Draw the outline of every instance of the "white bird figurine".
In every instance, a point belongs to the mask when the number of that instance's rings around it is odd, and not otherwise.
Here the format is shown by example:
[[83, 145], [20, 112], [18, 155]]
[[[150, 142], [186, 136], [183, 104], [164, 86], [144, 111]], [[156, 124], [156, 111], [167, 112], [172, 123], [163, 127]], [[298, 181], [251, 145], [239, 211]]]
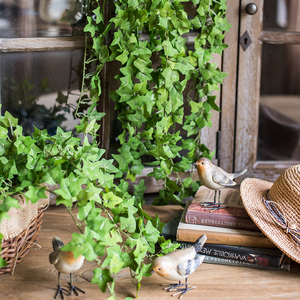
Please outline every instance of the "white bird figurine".
[[[169, 284], [165, 290], [172, 291], [180, 291], [172, 295], [173, 296], [180, 294], [179, 299], [181, 299], [185, 293], [189, 290], [196, 288], [194, 287], [188, 287], [187, 277], [195, 271], [203, 261], [205, 257], [204, 255], [199, 255], [198, 253], [205, 243], [207, 239], [206, 235], [202, 235], [193, 245], [189, 247], [184, 249], [176, 250], [165, 255], [166, 256], [157, 257], [154, 261], [152, 265], [152, 272], [156, 273], [160, 276], [166, 279], [174, 281], [178, 280], [180, 282], [177, 284]], [[184, 279], [186, 283], [181, 283]], [[185, 286], [182, 288], [177, 288], [181, 286]]]
[[220, 190], [226, 187], [230, 186], [234, 186], [237, 184], [232, 180], [242, 175], [247, 172], [247, 169], [238, 172], [232, 173], [228, 173], [221, 168], [212, 164], [210, 160], [202, 156], [195, 164], [196, 165], [200, 181], [205, 186], [210, 189], [215, 190], [214, 203], [216, 203], [217, 192], [219, 192], [218, 199], [218, 205], [210, 205], [210, 207], [216, 207], [216, 209], [221, 208], [220, 197], [221, 199], [221, 192]]
[[[49, 259], [50, 263], [54, 265], [58, 272], [58, 288], [55, 296], [55, 300], [60, 292], [62, 299], [64, 299], [63, 291], [70, 295], [74, 292], [77, 296], [79, 295], [78, 291], [85, 293], [84, 291], [73, 285], [73, 275], [72, 273], [80, 269], [84, 262], [84, 258], [81, 254], [76, 260], [72, 251], [62, 251], [61, 249], [64, 245], [60, 238], [54, 237], [52, 240], [52, 244], [54, 252], [49, 255]], [[69, 281], [70, 288], [70, 292], [67, 290], [61, 287], [61, 282], [60, 273], [65, 273], [70, 274], [70, 283]]]

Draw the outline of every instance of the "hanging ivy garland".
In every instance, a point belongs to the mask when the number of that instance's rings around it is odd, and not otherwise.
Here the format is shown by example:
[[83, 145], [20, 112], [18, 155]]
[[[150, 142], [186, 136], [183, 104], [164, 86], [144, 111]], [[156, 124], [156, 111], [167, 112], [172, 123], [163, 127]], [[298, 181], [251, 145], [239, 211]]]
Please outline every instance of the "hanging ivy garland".
[[[96, 121], [104, 117], [95, 110], [101, 94], [100, 74], [105, 64], [112, 61], [119, 61], [121, 65], [119, 74], [115, 77], [120, 83], [118, 89], [111, 92], [111, 97], [115, 102], [119, 112], [118, 119], [122, 125], [122, 132], [119, 136], [120, 146], [118, 153], [113, 155], [117, 165], [119, 178], [126, 174], [128, 178], [135, 180], [136, 175], [140, 175], [144, 167], [142, 160], [143, 156], [152, 156], [153, 173], [148, 174], [158, 180], [162, 179], [164, 184], [153, 204], [168, 204], [170, 201], [181, 204], [183, 199], [195, 193], [200, 185], [189, 177], [181, 181], [179, 173], [190, 171], [192, 163], [201, 155], [209, 157], [213, 156], [201, 141], [200, 129], [211, 126], [212, 110], [220, 111], [215, 102], [216, 98], [213, 94], [219, 87], [226, 75], [211, 60], [214, 53], [220, 54], [228, 46], [223, 43], [224, 33], [230, 27], [225, 16], [226, 9], [225, 0], [191, 0], [198, 14], [193, 19], [189, 19], [182, 2], [190, 2], [185, 0], [114, 0], [115, 16], [107, 21], [105, 11], [109, 1], [105, 0], [101, 1], [93, 0], [84, 30], [93, 40], [84, 57], [84, 82], [86, 86], [78, 102], [77, 115], [82, 115], [81, 130], [88, 131], [87, 125], [95, 129], [97, 125]], [[151, 218], [142, 210], [142, 199], [128, 196], [128, 183], [121, 178], [121, 183], [111, 196], [117, 199], [123, 198], [123, 202], [117, 202], [101, 207], [110, 219], [103, 231], [111, 237], [111, 225], [114, 229], [114, 238], [109, 238], [106, 251], [108, 257], [103, 261], [96, 259], [99, 267], [94, 270], [93, 283], [97, 283], [103, 292], [108, 287], [114, 299], [115, 273], [128, 266], [138, 292], [143, 276], [149, 276], [150, 263], [144, 265], [144, 259], [153, 257], [155, 250], [154, 245], [159, 241], [162, 252], [166, 253], [174, 250], [176, 246], [159, 236], [163, 225], [158, 218]], [[183, 35], [192, 30], [198, 32], [194, 40], [194, 50], [188, 50]], [[79, 219], [89, 227], [97, 209], [93, 208]], [[190, 81], [194, 84], [195, 96], [184, 99], [183, 93]], [[143, 180], [136, 188], [136, 195], [141, 195], [144, 191]], [[86, 116], [80, 112], [87, 103], [91, 103]], [[154, 67], [152, 60], [154, 56], [159, 57], [159, 65]], [[73, 239], [68, 249], [74, 249], [79, 242]], [[89, 64], [95, 64], [93, 72], [87, 71]], [[175, 180], [170, 179], [170, 174], [178, 174]], [[112, 35], [111, 42], [107, 46], [107, 38]], [[146, 40], [141, 38], [142, 33], [148, 36]], [[182, 127], [181, 131], [177, 129], [178, 125]], [[125, 241], [120, 237], [125, 234]], [[189, 138], [183, 139], [183, 134]], [[121, 247], [116, 242], [122, 242]], [[88, 125], [87, 120], [93, 123]], [[92, 248], [98, 247], [93, 244]]]
[[[120, 112], [118, 118], [122, 124], [123, 132], [119, 135], [120, 147], [117, 154], [112, 155], [118, 164], [121, 176], [125, 173], [134, 181], [136, 175], [140, 175], [144, 167], [142, 160], [143, 155], [152, 156], [153, 162], [147, 164], [153, 166], [153, 172], [147, 175], [164, 180], [164, 187], [160, 191], [153, 204], [168, 204], [170, 201], [181, 204], [183, 199], [195, 193], [199, 187], [199, 182], [193, 181], [191, 177], [181, 181], [179, 174], [174, 181], [169, 178], [172, 173], [191, 171], [191, 164], [201, 156], [213, 157], [201, 142], [200, 132], [202, 128], [211, 126], [212, 110], [220, 111], [215, 102], [216, 97], [211, 94], [218, 89], [226, 75], [211, 61], [213, 52], [220, 54], [228, 46], [223, 43], [224, 33], [230, 27], [225, 16], [226, 7], [225, 0], [191, 0], [198, 14], [193, 19], [189, 20], [183, 4], [187, 0], [143, 0], [113, 1], [115, 8], [115, 16], [104, 25], [104, 15], [105, 1], [101, 7], [99, 1], [93, 1], [94, 8], [87, 18], [88, 23], [83, 31], [90, 33], [93, 40], [92, 50], [86, 63], [97, 62], [96, 70], [88, 76], [91, 82], [89, 89], [91, 99], [95, 104], [98, 100], [101, 90], [99, 75], [105, 63], [116, 60], [123, 64], [116, 78], [121, 82], [119, 88], [110, 94]], [[199, 32], [194, 41], [194, 51], [187, 51], [186, 40], [181, 36], [191, 30]], [[195, 97], [184, 99], [183, 93], [189, 80], [194, 82]], [[159, 56], [160, 65], [154, 68], [151, 60], [154, 55]], [[109, 31], [113, 31], [113, 39], [109, 46], [105, 43]], [[145, 41], [141, 39], [141, 33], [147, 34], [149, 39]], [[136, 189], [143, 191], [143, 180]], [[175, 128], [177, 123], [183, 127], [181, 132]], [[190, 113], [183, 107], [186, 102], [190, 108]], [[182, 139], [182, 131], [186, 134], [188, 139]], [[173, 162], [179, 156], [179, 161]]]

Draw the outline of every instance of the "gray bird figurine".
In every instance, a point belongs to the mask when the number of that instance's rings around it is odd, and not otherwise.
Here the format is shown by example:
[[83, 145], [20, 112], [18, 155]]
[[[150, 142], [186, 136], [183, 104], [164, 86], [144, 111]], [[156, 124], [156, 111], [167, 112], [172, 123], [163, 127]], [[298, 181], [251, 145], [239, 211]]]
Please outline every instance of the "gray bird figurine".
[[[152, 265], [152, 272], [156, 273], [160, 276], [166, 279], [174, 281], [179, 281], [179, 284], [169, 284], [167, 288], [163, 288], [168, 291], [179, 291], [171, 296], [174, 296], [180, 294], [179, 299], [181, 299], [185, 293], [189, 290], [196, 288], [194, 287], [188, 288], [188, 284], [187, 280], [188, 276], [194, 272], [204, 260], [205, 256], [197, 254], [203, 246], [207, 239], [206, 235], [202, 235], [193, 245], [187, 248], [179, 250], [176, 250], [165, 255], [166, 256], [157, 257], [154, 261]], [[181, 283], [184, 279], [186, 283]], [[182, 288], [177, 288], [181, 286], [185, 286]]]
[[202, 156], [195, 164], [196, 165], [200, 181], [205, 186], [210, 189], [215, 190], [214, 203], [216, 203], [217, 193], [219, 191], [218, 200], [218, 205], [214, 204], [209, 206], [217, 209], [222, 208], [220, 202], [221, 192], [220, 190], [226, 187], [233, 186], [237, 184], [232, 180], [242, 175], [247, 172], [247, 169], [238, 172], [232, 173], [228, 173], [221, 168], [212, 164], [210, 160]]
[[[64, 245], [60, 238], [54, 237], [52, 240], [52, 244], [54, 252], [49, 255], [49, 259], [50, 263], [54, 265], [58, 272], [58, 288], [55, 296], [55, 300], [60, 292], [62, 299], [64, 299], [64, 291], [69, 295], [73, 294], [73, 290], [77, 297], [79, 295], [78, 291], [85, 293], [84, 291], [73, 285], [73, 272], [79, 270], [83, 264], [84, 258], [81, 254], [78, 258], [74, 258], [74, 253], [71, 251], [62, 251], [61, 249]], [[69, 283], [70, 287], [70, 291], [67, 290], [61, 287], [61, 282], [60, 273], [70, 274], [70, 281]]]

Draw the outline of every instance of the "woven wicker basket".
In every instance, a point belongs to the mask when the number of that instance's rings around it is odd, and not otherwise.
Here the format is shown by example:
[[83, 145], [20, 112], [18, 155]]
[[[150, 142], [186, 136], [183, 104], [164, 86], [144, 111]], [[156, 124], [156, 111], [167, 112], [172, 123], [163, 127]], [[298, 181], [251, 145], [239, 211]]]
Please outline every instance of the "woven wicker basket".
[[38, 239], [38, 234], [41, 228], [43, 213], [49, 204], [49, 193], [47, 190], [45, 193], [47, 197], [39, 200], [35, 203], [27, 202], [23, 194], [16, 194], [11, 197], [18, 199], [19, 208], [12, 207], [9, 211], [8, 214], [10, 218], [3, 220], [0, 225], [0, 231], [3, 235], [1, 257], [6, 260], [7, 266], [0, 268], [0, 274], [9, 273], [13, 274], [15, 268], [17, 263], [21, 262]]
[[7, 263], [7, 266], [0, 268], [0, 274], [9, 273], [13, 274], [15, 268], [17, 263], [20, 263], [23, 259], [28, 253], [30, 249], [38, 239], [38, 234], [41, 228], [42, 220], [43, 214], [44, 216], [43, 210], [40, 210], [37, 217], [30, 222], [29, 227], [16, 237], [4, 240], [2, 240], [2, 246], [1, 257], [5, 259]]

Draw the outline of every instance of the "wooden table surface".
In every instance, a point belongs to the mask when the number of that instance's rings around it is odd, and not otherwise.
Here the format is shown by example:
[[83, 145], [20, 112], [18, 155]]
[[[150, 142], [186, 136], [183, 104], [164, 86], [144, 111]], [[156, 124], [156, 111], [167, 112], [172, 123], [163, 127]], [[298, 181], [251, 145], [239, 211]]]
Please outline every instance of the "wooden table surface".
[[[244, 267], [203, 264], [189, 278], [189, 282], [198, 287], [186, 293], [183, 299], [250, 299], [300, 299], [300, 265], [293, 263], [290, 272], [248, 268]], [[45, 213], [38, 243], [39, 247], [35, 245], [21, 263], [17, 265], [14, 275], [6, 274], [0, 275], [0, 282], [1, 286], [0, 299], [15, 300], [21, 300], [54, 299], [57, 286], [57, 273], [53, 265], [49, 263], [48, 256], [52, 249], [51, 241], [54, 236], [59, 236], [66, 244], [71, 238], [72, 232], [77, 231], [73, 221], [63, 206], [51, 206]], [[95, 265], [85, 260], [84, 266], [75, 275], [75, 285], [87, 292], [78, 297], [74, 295], [65, 297], [65, 299], [91, 300], [95, 299], [99, 300], [106, 299], [110, 296], [108, 292], [104, 294], [99, 290], [98, 286], [89, 282], [93, 275], [92, 271]], [[160, 284], [170, 283], [155, 274], [153, 276], [143, 279], [138, 299], [178, 299], [175, 297], [171, 297], [172, 293], [168, 293], [161, 288]], [[116, 290], [118, 299], [135, 296], [135, 287], [131, 282], [129, 272], [126, 268], [117, 275]], [[158, 207], [147, 205], [143, 208], [151, 215], [159, 214], [161, 220], [165, 222], [175, 217], [180, 209], [180, 206], [172, 206]], [[69, 275], [62, 275], [62, 280], [69, 280]], [[63, 286], [67, 287], [67, 281], [62, 281]]]

